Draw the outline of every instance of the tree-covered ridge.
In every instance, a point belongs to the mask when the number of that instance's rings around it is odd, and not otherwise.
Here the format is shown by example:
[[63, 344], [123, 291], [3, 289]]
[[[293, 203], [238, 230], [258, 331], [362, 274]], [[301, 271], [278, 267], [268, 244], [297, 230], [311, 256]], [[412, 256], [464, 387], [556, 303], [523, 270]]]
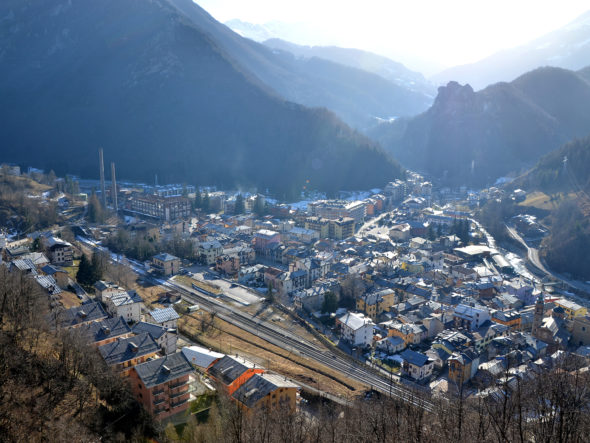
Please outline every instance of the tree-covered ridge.
[[537, 189], [548, 193], [555, 192], [574, 192], [579, 193], [590, 192], [590, 136], [584, 138], [576, 139], [566, 144], [559, 149], [551, 152], [542, 158], [534, 168], [520, 180], [516, 184], [531, 189]]
[[558, 207], [545, 221], [551, 227], [550, 234], [543, 242], [543, 251], [547, 262], [551, 268], [559, 272], [569, 273], [576, 277], [586, 280], [590, 279], [590, 218], [590, 137], [584, 137], [570, 142], [543, 157], [534, 168], [514, 183], [511, 187], [521, 187], [529, 191], [540, 191], [559, 199], [560, 203]]
[[[0, 72], [0, 105], [12, 111], [4, 116], [0, 140], [6, 160], [55, 170], [59, 174], [72, 173], [87, 177], [98, 176], [97, 148], [103, 146], [106, 160], [116, 162], [118, 177], [151, 181], [156, 173], [162, 181], [215, 185], [225, 188], [241, 186], [269, 190], [280, 197], [296, 198], [304, 187], [326, 191], [367, 188], [379, 186], [402, 173], [399, 165], [388, 157], [376, 144], [348, 127], [326, 109], [311, 109], [280, 99], [223, 50], [209, 34], [166, 1], [109, 0], [99, 3], [76, 0], [56, 6], [39, 0], [7, 0], [0, 5], [0, 16], [7, 17], [7, 24], [0, 29], [3, 68]], [[43, 38], [37, 37], [40, 29], [44, 30]]]
[[512, 173], [518, 173], [534, 165], [542, 155], [546, 154], [572, 138], [586, 136], [590, 127], [590, 84], [575, 72], [557, 68], [544, 67], [527, 73], [510, 83], [497, 83], [475, 93], [470, 86], [451, 82], [447, 86], [439, 88], [439, 93], [432, 107], [424, 113], [410, 119], [402, 119], [382, 124], [371, 134], [406, 166], [426, 172], [451, 184], [491, 185], [500, 177]]

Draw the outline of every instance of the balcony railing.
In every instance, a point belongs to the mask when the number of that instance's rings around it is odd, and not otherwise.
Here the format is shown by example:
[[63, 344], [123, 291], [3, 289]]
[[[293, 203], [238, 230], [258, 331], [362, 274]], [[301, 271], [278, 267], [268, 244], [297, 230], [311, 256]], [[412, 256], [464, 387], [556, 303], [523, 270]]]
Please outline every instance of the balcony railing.
[[189, 382], [189, 380], [188, 380], [174, 384], [169, 385], [170, 390], [171, 389], [174, 389], [188, 384]]
[[170, 404], [170, 408], [175, 408], [179, 406], [188, 402], [189, 400], [189, 398], [186, 398], [186, 399], [178, 401], [178, 402]]
[[158, 389], [160, 390], [153, 391], [153, 395], [156, 396], [161, 394], [165, 392], [165, 390], [163, 389]]
[[154, 405], [158, 405], [164, 402], [166, 400], [164, 397], [159, 399], [154, 399], [153, 402]]
[[187, 394], [191, 392], [191, 390], [192, 389], [188, 388], [181, 391], [173, 393], [170, 393], [169, 396], [172, 400], [172, 398], [176, 398], [182, 395]]

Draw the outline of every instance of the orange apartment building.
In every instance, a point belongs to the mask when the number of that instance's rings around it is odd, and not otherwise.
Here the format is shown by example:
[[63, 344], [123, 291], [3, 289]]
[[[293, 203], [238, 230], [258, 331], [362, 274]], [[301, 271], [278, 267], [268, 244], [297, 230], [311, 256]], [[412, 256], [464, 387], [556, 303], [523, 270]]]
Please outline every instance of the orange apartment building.
[[509, 327], [513, 331], [520, 331], [522, 328], [522, 319], [520, 314], [514, 311], [496, 311], [492, 312], [491, 319], [493, 322], [501, 324]]
[[179, 352], [139, 364], [131, 370], [129, 377], [133, 392], [140, 403], [159, 421], [172, 415], [180, 413], [188, 409], [190, 402], [194, 399], [192, 394], [196, 380], [194, 376], [194, 369], [183, 353]]
[[208, 371], [210, 377], [221, 385], [228, 395], [231, 395], [251, 377], [255, 375], [264, 373], [265, 369], [261, 367], [257, 367], [255, 363], [249, 361], [241, 357], [226, 355], [211, 366]]

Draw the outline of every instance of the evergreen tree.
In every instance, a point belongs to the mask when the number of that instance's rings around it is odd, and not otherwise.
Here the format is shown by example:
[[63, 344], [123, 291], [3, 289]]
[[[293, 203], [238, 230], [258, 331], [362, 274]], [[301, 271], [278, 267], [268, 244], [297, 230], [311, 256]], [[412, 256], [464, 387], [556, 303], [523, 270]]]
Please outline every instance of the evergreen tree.
[[427, 234], [428, 239], [432, 241], [436, 238], [434, 229], [432, 223], [429, 223], [428, 227]]
[[209, 196], [207, 191], [206, 190], [202, 200], [202, 208], [205, 213], [208, 213], [210, 209], [210, 203]]
[[336, 294], [330, 291], [328, 291], [324, 296], [323, 304], [321, 309], [322, 313], [332, 313], [336, 311], [338, 307], [338, 300]]
[[197, 189], [196, 194], [195, 192], [194, 208], [198, 208], [198, 209], [202, 208], [202, 197], [200, 192], [201, 191]]
[[90, 260], [89, 261], [84, 253], [83, 253], [80, 261], [78, 270], [76, 276], [76, 280], [82, 285], [88, 287], [95, 283], [94, 276], [94, 272], [92, 264]]
[[97, 196], [93, 191], [90, 197], [88, 203], [88, 208], [87, 217], [90, 223], [103, 223], [105, 219], [104, 209]]
[[241, 193], [239, 193], [236, 197], [235, 207], [234, 212], [234, 214], [238, 215], [239, 214], [243, 214], [245, 211], [245, 206], [244, 199]]
[[263, 202], [263, 198], [259, 195], [257, 195], [255, 199], [253, 210], [253, 212], [257, 215], [261, 217], [265, 214], [265, 206]]
[[442, 235], [442, 224], [439, 223], [438, 222], [436, 231], [437, 237], [441, 237]]

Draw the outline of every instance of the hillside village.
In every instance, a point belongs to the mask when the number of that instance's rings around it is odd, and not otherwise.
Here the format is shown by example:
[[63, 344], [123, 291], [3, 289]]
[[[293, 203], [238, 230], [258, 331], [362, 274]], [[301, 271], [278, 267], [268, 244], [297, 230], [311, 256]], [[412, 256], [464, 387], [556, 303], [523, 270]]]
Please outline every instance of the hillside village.
[[[299, 409], [302, 392], [311, 388], [252, 361], [252, 356], [219, 352], [195, 343], [184, 335], [178, 321], [193, 311], [207, 309], [206, 299], [239, 309], [261, 305], [299, 321], [317, 341], [393, 384], [431, 394], [481, 396], [497, 395], [503, 388], [492, 382], [506, 376], [511, 380], [523, 379], [559, 363], [567, 355], [590, 357], [590, 317], [584, 304], [552, 281], [535, 277], [496, 242], [471, 215], [470, 208], [504, 191], [492, 188], [478, 193], [447, 189], [437, 190], [417, 174], [410, 173], [405, 181], [397, 180], [358, 199], [334, 200], [318, 199], [295, 205], [279, 204], [260, 195], [244, 196], [221, 192], [204, 192], [184, 186], [151, 187], [139, 192], [122, 186], [116, 189], [119, 219], [113, 224], [87, 223], [77, 215], [69, 223], [74, 236], [64, 240], [64, 225], [19, 236], [3, 234], [0, 241], [4, 266], [35, 281], [51, 302], [50, 324], [56, 329], [74, 329], [82, 333], [112, 369], [129, 379], [137, 400], [158, 420], [186, 416], [192, 404], [220, 389], [246, 410], [267, 407]], [[130, 243], [148, 240], [156, 245], [184, 244], [185, 257], [178, 257], [163, 249], [145, 261], [110, 253], [109, 259], [133, 271], [136, 277], [169, 287], [148, 303], [135, 289], [99, 278], [82, 281], [80, 260], [91, 262], [86, 255], [104, 251], [123, 233]], [[92, 203], [68, 202], [81, 198], [54, 193], [59, 196], [62, 215]], [[532, 220], [514, 220], [523, 235], [538, 233]], [[115, 204], [111, 192], [102, 196], [105, 207]], [[284, 318], [275, 315], [273, 327], [281, 328]], [[202, 300], [203, 307], [189, 305]], [[78, 274], [71, 272], [76, 261]]]

